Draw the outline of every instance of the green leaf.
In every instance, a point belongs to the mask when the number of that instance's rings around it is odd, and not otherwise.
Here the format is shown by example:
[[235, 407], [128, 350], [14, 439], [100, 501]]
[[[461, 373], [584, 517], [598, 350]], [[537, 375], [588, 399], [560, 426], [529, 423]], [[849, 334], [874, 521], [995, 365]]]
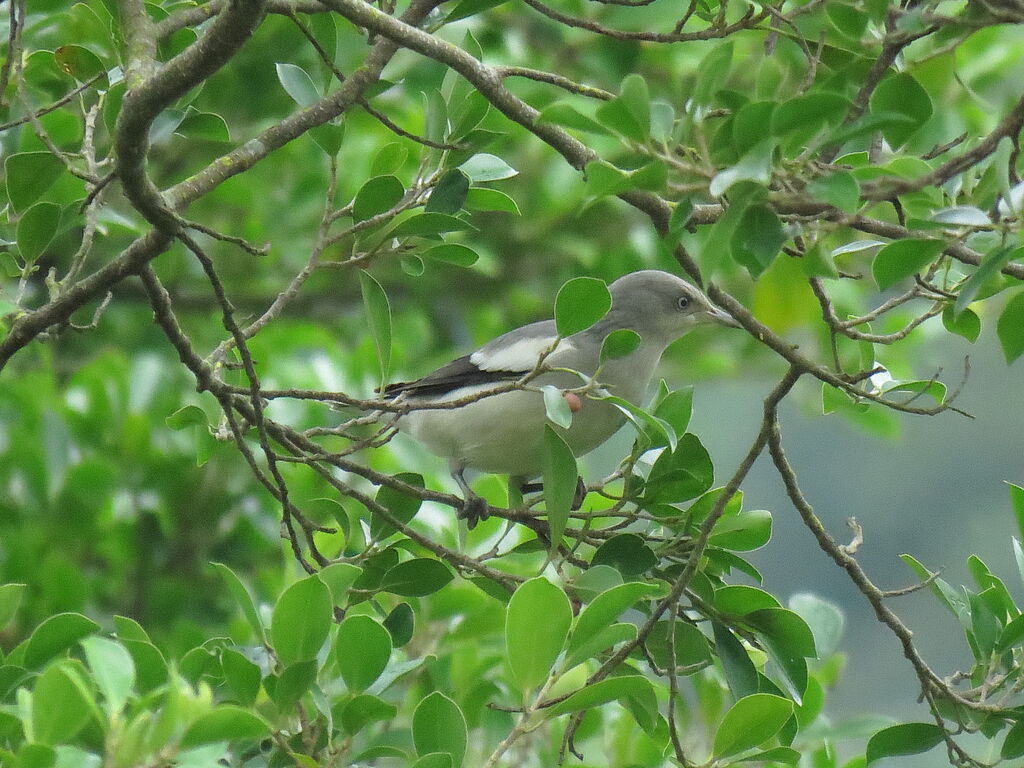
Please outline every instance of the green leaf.
[[611, 307], [612, 299], [607, 286], [602, 280], [588, 277], [580, 277], [569, 280], [562, 285], [556, 296], [554, 313], [557, 330], [560, 336], [567, 337], [589, 328], [605, 316]]
[[88, 691], [72, 669], [62, 664], [56, 664], [49, 667], [36, 679], [32, 695], [32, 723], [35, 739], [42, 744], [54, 745], [71, 741], [92, 717], [91, 703]]
[[280, 713], [287, 713], [294, 709], [299, 701], [308, 693], [316, 680], [317, 674], [317, 662], [313, 660], [297, 662], [289, 665], [277, 676], [269, 676], [264, 681], [264, 686]]
[[6, 628], [9, 623], [14, 619], [26, 589], [27, 585], [18, 583], [0, 585], [0, 631]]
[[414, 711], [413, 720], [413, 740], [417, 753], [420, 757], [433, 753], [445, 753], [451, 756], [453, 765], [458, 768], [462, 765], [466, 750], [468, 738], [465, 718], [459, 706], [451, 699], [439, 691], [435, 691], [421, 700]]
[[180, 430], [195, 426], [206, 428], [209, 422], [205, 413], [200, 407], [193, 405], [186, 405], [165, 418], [165, 424], [172, 430]]
[[799, 96], [779, 104], [771, 114], [770, 133], [774, 135], [781, 135], [798, 131], [802, 135], [810, 136], [826, 125], [839, 125], [851, 105], [848, 99], [837, 93], [818, 91]]
[[840, 640], [845, 628], [845, 617], [841, 609], [834, 604], [811, 593], [803, 592], [792, 595], [788, 602], [789, 608], [798, 614], [806, 623], [812, 632], [815, 649], [819, 658], [825, 659], [838, 650]]
[[758, 631], [770, 657], [782, 670], [793, 696], [798, 702], [803, 695], [807, 685], [807, 667], [805, 658], [814, 658], [816, 654], [813, 635], [806, 623], [798, 614], [783, 608], [764, 608], [747, 614], [743, 620]]
[[201, 715], [188, 729], [182, 738], [180, 746], [185, 749], [221, 741], [259, 740], [268, 736], [271, 730], [266, 721], [252, 711], [237, 706], [221, 704]]
[[68, 44], [60, 46], [54, 50], [54, 59], [61, 70], [80, 82], [85, 82], [101, 74], [105, 74], [106, 69], [99, 57], [89, 49], [79, 45]]
[[765, 742], [777, 733], [793, 714], [793, 702], [782, 697], [763, 693], [756, 693], [739, 699], [725, 714], [715, 735], [713, 753], [716, 758], [724, 758], [754, 747]]
[[612, 395], [607, 395], [600, 398], [603, 402], [608, 402], [616, 406], [627, 418], [646, 442], [649, 448], [661, 447], [667, 445], [674, 451], [678, 444], [678, 439], [672, 426], [665, 420], [655, 416], [623, 399]]
[[1009, 730], [1006, 735], [1003, 742], [1000, 753], [1000, 757], [1005, 760], [1013, 759], [1024, 756], [1024, 721], [1018, 719]]
[[446, 24], [472, 16], [508, 2], [508, 0], [461, 0], [448, 15], [445, 20]]
[[441, 561], [431, 558], [417, 558], [400, 563], [387, 571], [381, 583], [380, 590], [403, 596], [425, 596], [438, 591], [450, 582], [454, 577], [450, 569]]
[[5, 160], [5, 171], [8, 197], [16, 212], [22, 212], [35, 202], [61, 177], [65, 169], [61, 160], [49, 152], [27, 152], [8, 156]]
[[564, 700], [547, 709], [546, 716], [555, 717], [566, 713], [582, 711], [597, 707], [609, 702], [624, 699], [631, 696], [653, 692], [653, 687], [650, 681], [639, 675], [625, 675], [606, 679], [586, 686], [577, 691]]
[[370, 694], [359, 694], [347, 703], [342, 711], [341, 718], [342, 725], [348, 735], [354, 735], [367, 725], [373, 722], [390, 720], [394, 718], [397, 713], [397, 708], [392, 704]]
[[524, 696], [545, 681], [557, 657], [564, 647], [572, 618], [572, 611], [569, 600], [564, 591], [542, 577], [536, 577], [521, 584], [512, 596], [507, 606], [505, 637], [508, 658], [513, 676]]
[[99, 630], [99, 625], [81, 614], [69, 612], [53, 615], [44, 620], [32, 633], [25, 646], [24, 659], [25, 666], [30, 669], [37, 669], [51, 659], [57, 656], [83, 638], [95, 633]]
[[600, 362], [603, 363], [609, 360], [618, 359], [632, 354], [640, 345], [642, 340], [639, 334], [632, 330], [623, 328], [614, 330], [605, 337], [602, 343], [600, 354]]
[[709, 541], [712, 545], [735, 551], [753, 551], [767, 544], [770, 539], [772, 530], [772, 514], [765, 510], [750, 510], [720, 518], [714, 527]]
[[733, 41], [729, 40], [715, 46], [702, 60], [697, 68], [696, 77], [696, 87], [693, 94], [694, 103], [706, 105], [713, 103], [713, 97], [728, 77], [730, 73], [734, 46]]
[[229, 127], [223, 117], [215, 113], [195, 111], [188, 111], [176, 130], [185, 137], [218, 142], [231, 142]]
[[830, 255], [820, 243], [815, 243], [804, 252], [801, 266], [808, 277], [820, 277], [834, 279], [838, 277], [838, 272]]
[[[797, 765], [802, 754], [796, 750], [789, 747], [776, 747], [752, 755], [748, 757], [739, 758], [735, 761], [740, 763], [753, 762], [759, 765], [764, 764], [771, 764], [782, 763], [788, 765]], [[854, 761], [846, 763], [846, 768], [854, 768]]]
[[244, 706], [252, 706], [256, 699], [259, 692], [262, 677], [259, 667], [236, 650], [226, 648], [221, 650], [221, 666], [225, 680], [238, 703]]
[[673, 627], [675, 650], [675, 663], [677, 667], [706, 664], [711, 661], [711, 650], [707, 639], [696, 626], [685, 621], [678, 620], [674, 621], [660, 621], [656, 623], [645, 641], [645, 645], [649, 654], [656, 664], [664, 669], [671, 669], [672, 661], [669, 646], [669, 626]]
[[319, 570], [317, 575], [330, 591], [333, 605], [343, 605], [346, 600], [348, 591], [361, 572], [360, 567], [347, 563], [333, 563]]
[[278, 599], [273, 609], [270, 632], [272, 645], [282, 663], [287, 666], [297, 662], [314, 660], [327, 637], [332, 619], [331, 595], [326, 585], [317, 576], [310, 576], [296, 582], [286, 589]]
[[558, 426], [567, 429], [572, 425], [572, 411], [561, 390], [552, 385], [544, 385], [541, 389], [546, 415], [549, 421]]
[[763, 139], [766, 126], [770, 125], [772, 114], [777, 105], [775, 101], [758, 101], [745, 104], [737, 111], [732, 123], [732, 144], [737, 152], [743, 152]]
[[469, 267], [476, 263], [479, 257], [477, 253], [467, 246], [450, 243], [445, 243], [434, 246], [423, 253], [424, 258], [432, 259], [462, 267]]
[[34, 743], [27, 743], [22, 746], [17, 755], [7, 750], [0, 750], [0, 759], [4, 760], [5, 768], [8, 764], [20, 768], [66, 768], [66, 766], [57, 766], [57, 754], [56, 750], [46, 745]]
[[[1007, 485], [1019, 535], [1024, 539], [1024, 487], [1016, 484], [1007, 482]], [[1021, 577], [1024, 578], [1024, 573]], [[3, 622], [0, 622], [1, 627]]]
[[145, 642], [151, 642], [150, 638], [143, 627], [133, 619], [123, 616], [115, 615], [113, 618], [116, 636], [122, 640], [135, 640]]
[[907, 723], [889, 727], [875, 733], [868, 742], [866, 751], [867, 765], [870, 765], [885, 757], [916, 754], [927, 751], [943, 741], [944, 736], [941, 728], [934, 723]]
[[256, 608], [255, 602], [248, 588], [234, 572], [227, 565], [213, 561], [212, 566], [218, 571], [224, 580], [229, 591], [249, 624], [252, 628], [260, 642], [266, 642], [265, 630]]
[[836, 248], [831, 251], [831, 256], [836, 256], [860, 252], [873, 249], [877, 247], [887, 245], [884, 241], [869, 239], [861, 240], [852, 241]]
[[383, 625], [391, 635], [393, 647], [402, 647], [411, 640], [414, 629], [414, 613], [408, 603], [400, 603], [393, 609], [384, 620]]
[[942, 318], [943, 326], [950, 332], [961, 336], [973, 344], [980, 335], [981, 327], [980, 317], [972, 310], [966, 307], [958, 316], [953, 305], [947, 305], [942, 312]]
[[678, 442], [676, 449], [672, 451], [663, 450], [651, 470], [644, 491], [644, 499], [647, 504], [676, 504], [693, 499], [712, 487], [714, 479], [714, 469], [709, 454], [694, 434], [686, 433]]
[[16, 238], [21, 258], [28, 264], [34, 263], [50, 243], [57, 231], [61, 216], [60, 206], [46, 202], [40, 202], [29, 208], [21, 217], [17, 225]]
[[565, 662], [562, 669], [566, 671], [572, 669], [588, 659], [621, 642], [631, 642], [637, 639], [637, 629], [635, 625], [624, 623], [615, 623], [579, 640], [578, 644], [567, 653]]
[[931, 571], [909, 554], [901, 554], [900, 559], [907, 564], [922, 581], [930, 581], [930, 590], [950, 611], [955, 616], [960, 617], [965, 611], [965, 604], [960, 593], [953, 589], [950, 585], [940, 578], [935, 578], [936, 574]]
[[882, 389], [885, 393], [902, 392], [910, 393], [915, 396], [928, 395], [938, 404], [944, 403], [947, 390], [947, 386], [941, 382], [933, 380], [901, 381], [895, 380], [883, 386]]
[[137, 688], [140, 693], [147, 693], [167, 682], [168, 676], [167, 664], [161, 652], [150, 642], [135, 640], [123, 639], [122, 643], [132, 656], [134, 666], [136, 670]]
[[131, 655], [120, 643], [106, 638], [93, 636], [85, 638], [81, 642], [85, 657], [96, 683], [106, 702], [107, 713], [111, 718], [123, 709], [132, 692], [135, 680], [135, 670]]
[[[381, 486], [376, 494], [375, 501], [390, 512], [392, 517], [404, 524], [413, 519], [419, 510], [423, 500], [416, 496], [408, 495], [389, 486]], [[371, 536], [374, 540], [381, 541], [395, 533], [397, 529], [377, 514], [372, 518], [370, 529]], [[394, 479], [409, 485], [421, 488], [425, 487], [425, 480], [420, 474], [403, 472], [394, 475]]]
[[853, 175], [845, 171], [840, 171], [829, 176], [817, 179], [808, 184], [807, 191], [815, 198], [829, 204], [846, 213], [855, 213], [859, 206], [859, 200], [860, 190], [857, 182]]
[[1019, 540], [1015, 537], [1011, 537], [1011, 542], [1015, 559], [1019, 574], [1024, 581], [1024, 549], [1021, 545]]
[[738, 699], [756, 692], [758, 688], [758, 674], [746, 650], [730, 629], [717, 622], [712, 622], [716, 651], [723, 668], [728, 685], [734, 697]]
[[827, 5], [824, 9], [833, 26], [843, 34], [852, 40], [859, 41], [866, 29], [869, 17], [860, 10], [850, 5], [834, 2]]
[[385, 175], [371, 178], [361, 186], [354, 199], [352, 211], [353, 219], [357, 222], [366, 220], [390, 210], [401, 200], [405, 193], [405, 189], [401, 181], [393, 175]]
[[650, 133], [650, 99], [646, 82], [639, 74], [630, 74], [622, 82], [619, 96], [612, 100], [601, 104], [595, 113], [601, 125], [611, 129], [629, 139], [641, 143], [647, 141]]
[[945, 241], [925, 239], [904, 239], [887, 244], [876, 255], [872, 264], [872, 272], [879, 289], [884, 290], [907, 277], [917, 272], [932, 262], [942, 253], [946, 246]]
[[999, 318], [997, 325], [997, 334], [1007, 363], [1012, 363], [1024, 353], [1024, 292], [1018, 292], [1006, 305]]
[[642, 537], [634, 533], [622, 533], [611, 537], [598, 548], [591, 561], [591, 566], [608, 565], [615, 568], [626, 577], [636, 576], [649, 570], [658, 564], [658, 559]]
[[345, 122], [327, 122], [310, 129], [309, 134], [316, 144], [327, 154], [332, 157], [338, 154], [343, 144], [345, 133]]
[[598, 595], [580, 613], [575, 625], [568, 648], [573, 651], [589, 638], [608, 626], [626, 610], [640, 600], [662, 594], [664, 590], [658, 585], [641, 582], [631, 582], [614, 586]]
[[1024, 255], [1024, 248], [1011, 249], [1007, 248], [997, 248], [987, 254], [977, 269], [960, 288], [954, 306], [954, 314], [958, 315], [966, 309], [970, 303], [974, 301], [983, 287], [999, 273], [1002, 268], [1011, 261]]
[[451, 755], [447, 753], [436, 752], [423, 755], [413, 764], [411, 768], [453, 768], [453, 761]]
[[390, 305], [387, 296], [379, 282], [365, 270], [360, 270], [360, 285], [364, 309], [369, 327], [377, 353], [382, 381], [386, 380], [389, 372], [392, 347], [392, 322]]
[[956, 206], [937, 210], [930, 216], [930, 220], [946, 224], [976, 227], [984, 227], [991, 226], [992, 222], [987, 214], [979, 208], [972, 206]]
[[544, 427], [544, 454], [542, 458], [545, 505], [549, 527], [550, 545], [553, 551], [557, 551], [568, 520], [570, 509], [575, 496], [578, 479], [578, 472], [575, 457], [563, 438], [547, 422]]
[[[490, 109], [490, 102], [479, 92], [471, 90], [455, 111], [452, 117], [452, 128], [448, 138], [450, 142], [462, 142], [481, 122], [486, 116]], [[467, 36], [472, 37], [471, 32], [467, 32]]]
[[932, 115], [933, 109], [931, 100], [924, 88], [907, 72], [893, 74], [883, 79], [872, 93], [870, 100], [871, 113], [896, 113], [909, 118], [911, 122], [902, 124], [893, 124], [881, 127], [882, 133], [888, 143], [895, 148], [902, 146]]
[[564, 102], [554, 102], [541, 110], [535, 121], [536, 124], [555, 124], [564, 127], [599, 135], [610, 135], [610, 131], [605, 126], [580, 112], [570, 105]]
[[771, 179], [772, 156], [775, 145], [772, 140], [765, 140], [751, 148], [739, 161], [732, 166], [717, 173], [709, 185], [709, 191], [712, 196], [719, 197], [723, 195], [735, 184], [742, 181], [751, 181], [763, 185], [767, 185]]
[[311, 78], [302, 68], [296, 65], [287, 63], [278, 63], [275, 65], [278, 80], [284, 89], [296, 104], [303, 108], [308, 107], [315, 103], [321, 98], [321, 94]]
[[344, 619], [339, 626], [335, 646], [335, 656], [343, 679], [350, 690], [359, 693], [365, 691], [386, 669], [392, 650], [392, 641], [388, 630], [371, 617], [363, 615], [353, 615]]
[[500, 158], [491, 154], [483, 153], [477, 153], [459, 166], [472, 182], [477, 183], [502, 180], [511, 178], [519, 173], [513, 168]]
[[736, 584], [738, 585], [726, 585], [715, 590], [714, 599], [715, 608], [724, 614], [731, 614], [737, 616], [742, 616], [757, 610], [782, 607], [774, 596], [763, 590], [753, 586]]
[[388, 232], [388, 237], [427, 236], [432, 236], [447, 232], [475, 230], [474, 226], [465, 220], [450, 215], [439, 213], [424, 213], [414, 215], [401, 222]]
[[370, 173], [374, 176], [391, 175], [401, 169], [409, 154], [406, 146], [400, 142], [393, 142], [382, 147], [376, 154], [371, 165]]
[[788, 238], [778, 217], [769, 206], [758, 204], [747, 207], [734, 230], [731, 241], [731, 254], [738, 263], [747, 268], [753, 277], [760, 275], [772, 262]]
[[622, 103], [646, 136], [650, 130], [650, 120], [651, 106], [647, 83], [644, 77], [635, 73], [631, 73], [624, 78], [620, 87], [620, 93], [616, 100]]
[[447, 214], [454, 214], [461, 210], [467, 199], [470, 184], [468, 176], [461, 170], [453, 169], [446, 172], [439, 180], [431, 193], [425, 207], [425, 211]]
[[608, 196], [618, 195], [629, 190], [644, 189], [659, 191], [663, 189], [667, 181], [667, 164], [658, 160], [652, 161], [636, 169], [627, 172], [603, 160], [596, 160], [587, 164], [585, 171], [586, 190], [588, 195], [597, 199]]
[[471, 187], [468, 192], [465, 204], [466, 209], [476, 210], [508, 212], [517, 215], [521, 215], [520, 209], [513, 198], [501, 191], [480, 187]]
[[693, 390], [692, 386], [669, 392], [658, 402], [654, 409], [654, 416], [668, 423], [677, 434], [685, 434], [692, 414]]

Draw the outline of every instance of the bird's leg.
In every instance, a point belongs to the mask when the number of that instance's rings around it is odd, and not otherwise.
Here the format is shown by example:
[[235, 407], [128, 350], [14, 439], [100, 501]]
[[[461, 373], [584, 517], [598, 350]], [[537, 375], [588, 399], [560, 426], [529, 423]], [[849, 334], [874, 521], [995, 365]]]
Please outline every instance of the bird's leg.
[[[586, 485], [581, 476], [577, 476], [577, 484], [571, 508], [574, 512], [580, 509], [587, 493]], [[541, 492], [543, 489], [543, 483], [539, 482], [523, 483], [520, 488], [522, 494]]]
[[462, 509], [458, 513], [458, 518], [467, 520], [467, 526], [471, 531], [479, 521], [486, 520], [489, 516], [487, 511], [488, 507], [487, 501], [474, 492], [470, 487], [464, 476], [465, 466], [458, 465], [453, 467], [451, 473], [463, 494], [464, 501]]
[[581, 508], [587, 493], [586, 485], [581, 476], [577, 476], [577, 483], [571, 508], [572, 512], [578, 510]]

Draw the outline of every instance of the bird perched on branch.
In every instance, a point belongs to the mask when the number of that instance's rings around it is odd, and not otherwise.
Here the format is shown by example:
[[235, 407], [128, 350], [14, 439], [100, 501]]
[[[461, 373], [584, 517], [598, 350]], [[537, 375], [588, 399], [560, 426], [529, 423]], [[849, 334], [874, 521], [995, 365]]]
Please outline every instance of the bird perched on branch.
[[[610, 283], [611, 307], [604, 317], [587, 329], [559, 339], [554, 319], [536, 322], [501, 335], [470, 354], [453, 361], [418, 380], [388, 384], [383, 394], [420, 408], [400, 417], [397, 428], [413, 437], [434, 454], [448, 459], [452, 475], [464, 494], [465, 504], [461, 514], [472, 526], [486, 514], [486, 503], [471, 490], [463, 475], [467, 468], [510, 476], [510, 482], [532, 490], [525, 482], [542, 474], [546, 412], [541, 388], [549, 384], [563, 391], [574, 414], [569, 428], [556, 427], [575, 456], [582, 456], [602, 444], [621, 427], [627, 418], [617, 406], [599, 398], [609, 393], [635, 404], [643, 399], [665, 348], [697, 325], [708, 322], [737, 327], [738, 323], [728, 314], [712, 305], [698, 288], [664, 271], [645, 270], [628, 274]], [[602, 346], [608, 335], [624, 328], [640, 336], [637, 348], [626, 355], [600, 362]], [[452, 407], [421, 407], [471, 400]], [[504, 385], [501, 394], [481, 395]], [[520, 388], [509, 389], [509, 382], [523, 382]]]

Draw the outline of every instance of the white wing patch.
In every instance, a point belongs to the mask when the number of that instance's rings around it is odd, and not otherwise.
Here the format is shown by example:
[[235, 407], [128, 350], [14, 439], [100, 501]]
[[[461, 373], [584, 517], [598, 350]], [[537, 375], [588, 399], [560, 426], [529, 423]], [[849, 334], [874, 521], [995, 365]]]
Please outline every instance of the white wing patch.
[[[529, 338], [523, 338], [508, 344], [488, 344], [470, 355], [470, 361], [479, 368], [486, 371], [500, 371], [529, 372], [535, 367], [540, 357], [555, 341], [556, 336], [541, 336]], [[575, 348], [564, 338], [552, 354], [565, 352]]]

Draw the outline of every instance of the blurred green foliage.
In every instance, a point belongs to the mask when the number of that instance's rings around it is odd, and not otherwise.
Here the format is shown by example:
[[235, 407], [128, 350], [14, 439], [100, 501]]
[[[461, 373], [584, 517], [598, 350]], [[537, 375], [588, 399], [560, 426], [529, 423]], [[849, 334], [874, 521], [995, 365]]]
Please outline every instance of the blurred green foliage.
[[[968, 561], [974, 584], [958, 591], [908, 554], [904, 560], [958, 622], [972, 654], [952, 683], [917, 665], [929, 722], [831, 721], [823, 700], [841, 678], [843, 613], [810, 593], [780, 602], [743, 555], [769, 543], [773, 515], [724, 496], [712, 457], [689, 427], [692, 393], [661, 386], [651, 404], [627, 404], [636, 441], [619, 477], [588, 499], [587, 519], [569, 516], [576, 464], [551, 429], [545, 538], [496, 515], [469, 532], [428, 493], [449, 487], [438, 461], [402, 439], [347, 457], [388, 481], [323, 465], [277, 462], [290, 499], [308, 524], [305, 538], [282, 531], [282, 505], [257, 482], [214, 396], [202, 391], [153, 319], [152, 297], [128, 277], [4, 361], [0, 399], [0, 764], [16, 766], [247, 765], [554, 765], [580, 750], [586, 765], [863, 765], [944, 745], [951, 763], [978, 765], [957, 741], [960, 730], [980, 733], [1006, 761], [1024, 755], [1020, 693], [1023, 621], [1013, 596], [980, 559]], [[950, 408], [952, 395], [919, 352], [928, 336], [996, 334], [1008, 363], [1024, 354], [1019, 155], [1024, 31], [1014, 4], [814, 2], [762, 6], [694, 1], [675, 42], [641, 39], [678, 21], [663, 4], [557, 2], [567, 24], [507, 1], [453, 0], [434, 9], [423, 28], [493, 68], [512, 96], [530, 107], [530, 131], [494, 107], [495, 89], [475, 89], [445, 64], [402, 47], [359, 103], [234, 174], [230, 151], [262, 153], [260, 138], [314, 109], [360, 67], [377, 38], [325, 8], [269, 13], [237, 55], [151, 121], [146, 171], [162, 191], [222, 168], [226, 178], [183, 210], [245, 327], [284, 297], [246, 344], [264, 390], [310, 388], [369, 400], [382, 380], [417, 376], [515, 326], [553, 315], [568, 334], [604, 313], [602, 284], [641, 267], [679, 271], [690, 255], [706, 281], [728, 288], [764, 327], [761, 335], [697, 332], [677, 342], [666, 369], [675, 378], [778, 376], [780, 347], [798, 346], [822, 379], [820, 407], [875, 433], [893, 434], [905, 410]], [[14, 338], [22, 321], [73, 294], [81, 279], [115, 260], [152, 226], [109, 175], [133, 61], [130, 40], [153, 35], [155, 65], [184, 52], [210, 28], [191, 3], [86, 2], [9, 4], [0, 144], [4, 158], [0, 337]], [[249, 388], [207, 274], [179, 242], [152, 261], [185, 333], [226, 384]], [[269, 399], [265, 414], [340, 454], [371, 432], [323, 433], [345, 419], [316, 397]], [[535, 134], [540, 126], [565, 130], [593, 154], [582, 173]], [[516, 506], [497, 478], [479, 478], [474, 487], [495, 506]], [[668, 212], [660, 226], [622, 200], [654, 200]], [[306, 575], [295, 556], [316, 548], [330, 560]], [[631, 339], [608, 340], [608, 356], [629, 354]], [[1011, 503], [1024, 520], [1024, 491], [1011, 485]], [[241, 442], [260, 457], [255, 430]], [[158, 26], [132, 23], [131, 7]]]

